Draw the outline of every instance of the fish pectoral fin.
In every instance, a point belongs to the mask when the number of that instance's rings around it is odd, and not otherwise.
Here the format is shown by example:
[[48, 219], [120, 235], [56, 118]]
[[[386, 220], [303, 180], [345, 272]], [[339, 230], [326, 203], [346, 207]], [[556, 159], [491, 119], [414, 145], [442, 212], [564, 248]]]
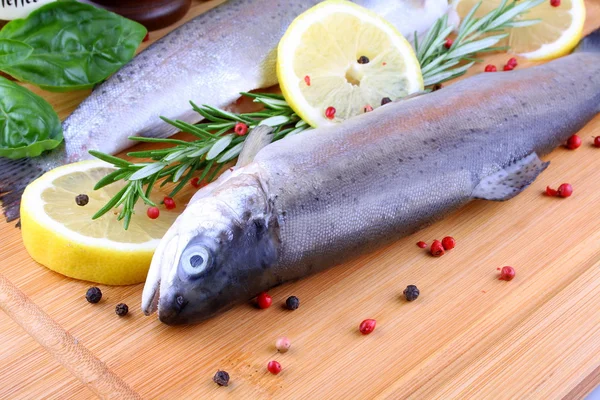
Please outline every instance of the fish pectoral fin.
[[272, 142], [273, 137], [272, 136], [273, 128], [266, 125], [259, 125], [250, 131], [239, 156], [236, 164], [236, 168], [243, 167], [251, 163], [254, 159], [257, 153], [263, 148]]
[[527, 156], [514, 162], [505, 168], [483, 179], [475, 188], [472, 195], [474, 198], [495, 201], [503, 201], [511, 199], [528, 187], [548, 166], [550, 162], [543, 162], [536, 153], [532, 153]]

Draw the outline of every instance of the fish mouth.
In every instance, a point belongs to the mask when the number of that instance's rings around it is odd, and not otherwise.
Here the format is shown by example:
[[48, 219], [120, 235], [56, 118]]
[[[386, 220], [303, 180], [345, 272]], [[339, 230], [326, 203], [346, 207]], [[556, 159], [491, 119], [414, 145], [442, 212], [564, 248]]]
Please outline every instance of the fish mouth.
[[161, 288], [157, 287], [154, 292], [152, 299], [148, 307], [145, 307], [143, 310], [145, 315], [149, 316], [150, 315], [158, 310], [158, 306], [160, 298], [160, 289]]
[[165, 236], [159, 245], [152, 260], [151, 264], [143, 290], [141, 306], [143, 312], [147, 317], [157, 311], [159, 307], [160, 297], [161, 292], [160, 287], [164, 279], [172, 268], [176, 267], [175, 260], [177, 253], [174, 248], [179, 235], [166, 233], [171, 237]]
[[143, 312], [146, 316], [149, 316], [158, 310], [158, 305], [160, 298], [160, 278], [154, 281], [150, 281], [150, 275], [149, 275], [143, 290], [142, 301], [141, 307]]
[[189, 302], [180, 294], [174, 294], [173, 296], [169, 296], [169, 298], [163, 298], [161, 302], [160, 306], [158, 310], [158, 317], [161, 322], [170, 325], [178, 325], [188, 322], [184, 317], [183, 319], [182, 311], [185, 309]]

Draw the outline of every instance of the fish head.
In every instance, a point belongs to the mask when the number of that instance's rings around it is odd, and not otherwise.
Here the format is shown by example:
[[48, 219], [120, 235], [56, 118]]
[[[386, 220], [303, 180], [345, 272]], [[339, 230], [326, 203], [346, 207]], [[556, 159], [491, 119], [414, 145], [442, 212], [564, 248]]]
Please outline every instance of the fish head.
[[273, 279], [269, 267], [275, 263], [277, 256], [277, 224], [275, 219], [270, 217], [268, 202], [259, 180], [251, 176], [243, 175], [231, 179], [209, 194], [193, 200], [164, 237], [155, 253], [143, 293], [142, 308], [147, 315], [157, 310], [159, 319], [166, 324], [173, 325], [197, 322], [207, 318], [238, 303], [249, 299], [272, 285]]

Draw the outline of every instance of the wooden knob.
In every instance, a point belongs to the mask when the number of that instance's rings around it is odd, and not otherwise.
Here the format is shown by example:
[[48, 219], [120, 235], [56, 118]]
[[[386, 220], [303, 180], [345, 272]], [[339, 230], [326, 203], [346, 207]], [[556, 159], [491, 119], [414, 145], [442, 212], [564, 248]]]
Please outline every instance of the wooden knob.
[[185, 15], [191, 6], [191, 0], [94, 0], [90, 0], [89, 3], [102, 7], [136, 21], [144, 25], [150, 31], [160, 29], [175, 23]]

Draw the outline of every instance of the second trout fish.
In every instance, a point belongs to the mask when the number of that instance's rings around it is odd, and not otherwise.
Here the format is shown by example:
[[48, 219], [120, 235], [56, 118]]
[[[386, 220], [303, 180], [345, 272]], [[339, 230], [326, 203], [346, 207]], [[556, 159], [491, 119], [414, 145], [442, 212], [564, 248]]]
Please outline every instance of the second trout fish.
[[[132, 145], [129, 136], [165, 137], [176, 133], [176, 128], [162, 121], [159, 116], [195, 123], [201, 118], [192, 110], [189, 101], [223, 108], [238, 98], [240, 92], [268, 87], [277, 84], [275, 65], [277, 44], [294, 18], [321, 1], [315, 0], [230, 0], [183, 25], [149, 47], [92, 93], [63, 124], [65, 145], [36, 159], [13, 161], [0, 158], [0, 198], [8, 220], [18, 218], [20, 198], [25, 186], [44, 172], [64, 164], [90, 158], [87, 150], [98, 150], [105, 153], [114, 154]], [[406, 36], [412, 37], [414, 31], [423, 32], [448, 10], [448, 0], [353, 0], [358, 4], [377, 12], [392, 23]]]

